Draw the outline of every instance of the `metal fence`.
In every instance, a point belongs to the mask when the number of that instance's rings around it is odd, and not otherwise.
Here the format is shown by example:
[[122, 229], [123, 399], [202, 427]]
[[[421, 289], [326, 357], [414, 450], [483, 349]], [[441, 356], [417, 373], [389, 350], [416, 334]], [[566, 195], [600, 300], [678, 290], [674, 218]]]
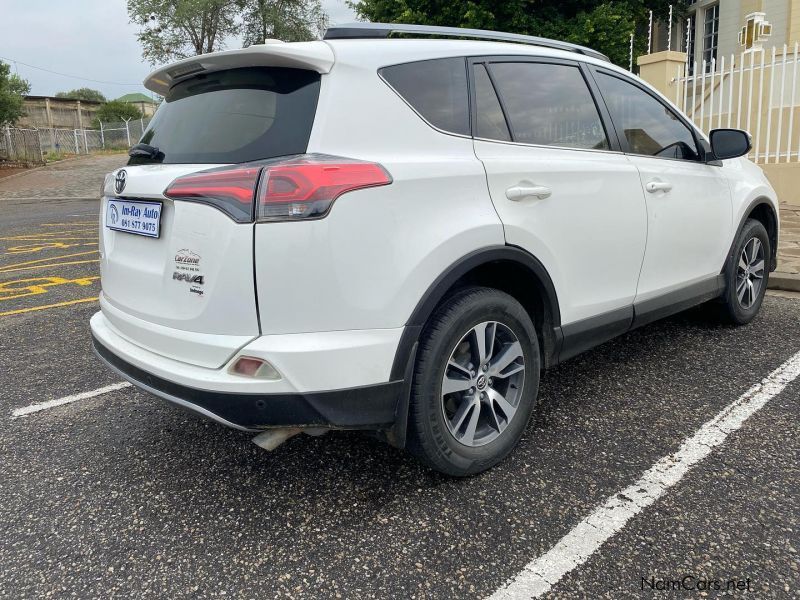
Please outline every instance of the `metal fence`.
[[35, 129], [28, 129], [6, 127], [0, 130], [0, 160], [28, 165], [41, 164], [44, 162], [42, 149], [39, 137], [39, 132]]
[[138, 119], [113, 123], [100, 123], [99, 128], [85, 129], [58, 129], [40, 128], [39, 132], [43, 151], [47, 152], [75, 154], [84, 154], [103, 149], [126, 149], [138, 142], [149, 123], [150, 119]]
[[71, 154], [88, 154], [94, 151], [103, 150], [126, 149], [138, 142], [149, 124], [150, 119], [139, 119], [113, 123], [101, 123], [97, 129], [22, 128], [8, 127], [0, 129], [0, 160], [25, 164], [42, 164], [50, 153], [58, 155]]
[[800, 162], [800, 98], [798, 87], [798, 77], [800, 73], [800, 44], [795, 44], [793, 50], [784, 45], [782, 53], [777, 47], [770, 50], [757, 49], [710, 62], [702, 61], [702, 68], [690, 72], [689, 65], [680, 68], [675, 79], [675, 97], [671, 98], [705, 133], [715, 128], [732, 127], [748, 130], [753, 138], [752, 160], [762, 164], [785, 162]]

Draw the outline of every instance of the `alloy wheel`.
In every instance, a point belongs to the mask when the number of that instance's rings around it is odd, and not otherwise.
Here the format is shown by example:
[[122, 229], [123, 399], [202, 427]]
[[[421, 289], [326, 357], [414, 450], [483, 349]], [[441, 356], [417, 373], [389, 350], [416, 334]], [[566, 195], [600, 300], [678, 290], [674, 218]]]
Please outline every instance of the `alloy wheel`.
[[516, 415], [522, 393], [525, 374], [524, 354], [518, 338], [509, 327], [499, 322], [487, 321], [476, 325], [463, 336], [453, 350], [448, 360], [442, 383], [441, 396], [442, 410], [448, 430], [459, 443], [469, 447], [483, 446], [498, 438]]
[[737, 265], [736, 292], [739, 303], [744, 309], [750, 309], [757, 301], [764, 283], [764, 271], [765, 267], [764, 246], [758, 237], [752, 237], [745, 245], [742, 251]]

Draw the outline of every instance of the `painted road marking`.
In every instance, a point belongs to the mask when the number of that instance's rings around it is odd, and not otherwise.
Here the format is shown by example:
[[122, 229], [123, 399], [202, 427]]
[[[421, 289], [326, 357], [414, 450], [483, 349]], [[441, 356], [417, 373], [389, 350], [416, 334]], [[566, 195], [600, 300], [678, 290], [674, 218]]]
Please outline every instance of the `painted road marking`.
[[11, 269], [4, 269], [0, 266], [0, 274], [22, 271], [41, 269], [64, 266], [82, 264], [95, 263], [99, 263], [101, 259], [90, 259], [88, 260], [59, 262], [47, 264], [30, 266]]
[[510, 600], [537, 598], [545, 594], [568, 573], [588, 560], [604, 543], [623, 528], [630, 519], [664, 495], [670, 487], [678, 483], [693, 466], [703, 460], [733, 432], [783, 390], [800, 374], [800, 351], [760, 382], [755, 385], [705, 424], [692, 436], [684, 440], [678, 451], [659, 460], [634, 484], [609, 498], [566, 535], [550, 550], [532, 561], [518, 574], [491, 596], [490, 600]]
[[34, 264], [53, 261], [65, 258], [70, 258], [89, 255], [97, 255], [98, 251], [96, 250], [92, 250], [90, 251], [80, 252], [67, 254], [51, 257], [38, 259], [7, 265], [0, 265], [0, 273], [8, 269]]
[[85, 303], [98, 301], [99, 297], [91, 297], [86, 298], [62, 302], [46, 305], [37, 306], [20, 309], [6, 311], [4, 312], [0, 312], [0, 317], [20, 314], [37, 311], [62, 307]]
[[131, 386], [129, 382], [121, 382], [110, 385], [90, 391], [68, 396], [61, 398], [34, 404], [14, 410], [11, 415], [12, 418], [17, 418], [24, 417], [37, 412], [79, 401], [91, 398]]
[[36, 253], [51, 250], [60, 250], [72, 248], [97, 246], [99, 243], [96, 241], [88, 243], [65, 243], [61, 241], [49, 241], [46, 243], [39, 242], [32, 244], [28, 244], [11, 247], [4, 253], [7, 255], [15, 255]]
[[72, 279], [68, 279], [61, 277], [42, 277], [0, 282], [0, 301], [4, 301], [37, 295], [46, 294], [51, 287], [73, 284], [79, 286], [91, 286], [95, 281], [101, 278], [98, 276], [90, 276]]

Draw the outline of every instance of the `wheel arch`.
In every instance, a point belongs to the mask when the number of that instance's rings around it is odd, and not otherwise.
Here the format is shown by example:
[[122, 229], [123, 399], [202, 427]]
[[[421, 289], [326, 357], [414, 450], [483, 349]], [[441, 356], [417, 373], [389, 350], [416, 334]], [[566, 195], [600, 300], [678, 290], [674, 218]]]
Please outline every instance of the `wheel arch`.
[[[775, 271], [777, 267], [777, 261], [779, 230], [779, 218], [774, 204], [766, 196], [761, 196], [752, 201], [743, 212], [731, 244], [727, 258], [732, 257], [737, 240], [743, 229], [748, 219], [753, 219], [757, 220], [763, 224], [769, 236], [771, 248], [770, 265], [769, 271]], [[725, 269], [723, 265], [723, 274]]]
[[391, 381], [404, 380], [404, 388], [395, 413], [395, 422], [391, 429], [381, 432], [381, 437], [397, 448], [405, 448], [412, 374], [419, 341], [425, 325], [438, 306], [456, 290], [472, 285], [482, 285], [502, 290], [516, 298], [525, 307], [535, 324], [544, 369], [557, 363], [563, 339], [559, 304], [555, 287], [547, 270], [537, 258], [518, 247], [506, 245], [483, 248], [458, 259], [432, 283], [420, 299], [407, 322], [396, 352], [391, 373]]
[[545, 367], [550, 366], [556, 362], [561, 341], [561, 319], [557, 294], [551, 278], [546, 268], [536, 257], [518, 247], [506, 245], [480, 249], [461, 258], [448, 267], [428, 288], [417, 304], [408, 320], [396, 353], [392, 371], [392, 381], [403, 377], [409, 358], [409, 352], [418, 340], [427, 321], [439, 305], [456, 290], [469, 285], [479, 285], [495, 288], [510, 294], [525, 307], [535, 324]]

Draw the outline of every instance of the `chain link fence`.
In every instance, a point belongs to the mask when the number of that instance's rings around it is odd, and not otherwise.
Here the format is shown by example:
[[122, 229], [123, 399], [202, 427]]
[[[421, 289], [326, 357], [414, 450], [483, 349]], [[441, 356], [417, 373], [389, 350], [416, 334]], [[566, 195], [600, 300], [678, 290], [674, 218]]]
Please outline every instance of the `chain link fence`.
[[100, 123], [99, 128], [83, 129], [68, 129], [48, 128], [30, 129], [6, 127], [0, 130], [0, 161], [6, 161], [25, 164], [44, 164], [47, 155], [84, 154], [102, 150], [125, 150], [138, 142], [150, 122], [148, 118], [111, 123]]
[[26, 129], [5, 127], [0, 130], [0, 161], [14, 163], [18, 163], [24, 165], [35, 165], [44, 163], [42, 148], [39, 138], [39, 132], [35, 129]]

